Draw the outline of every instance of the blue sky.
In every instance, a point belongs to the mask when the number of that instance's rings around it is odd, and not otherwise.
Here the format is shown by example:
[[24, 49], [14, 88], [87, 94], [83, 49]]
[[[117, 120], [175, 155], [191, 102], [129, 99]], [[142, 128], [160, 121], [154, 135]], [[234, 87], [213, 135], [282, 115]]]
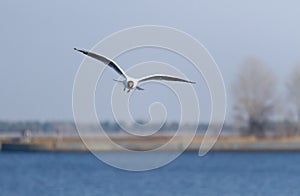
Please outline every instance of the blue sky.
[[[0, 88], [1, 92], [0, 105], [0, 120], [72, 120], [72, 90], [74, 77], [83, 57], [73, 51], [73, 47], [89, 49], [106, 36], [116, 31], [136, 25], [164, 25], [177, 28], [188, 33], [200, 41], [207, 48], [218, 64], [222, 73], [228, 93], [228, 121], [231, 116], [231, 96], [230, 87], [235, 77], [238, 66], [245, 58], [254, 56], [260, 59], [270, 66], [282, 84], [293, 67], [300, 63], [300, 1], [240, 1], [236, 0], [222, 1], [200, 1], [196, 0], [188, 1], [171, 0], [161, 1], [69, 1], [0, 1], [0, 44], [1, 63], [0, 68]], [[207, 94], [200, 86], [197, 91], [200, 95], [204, 94], [206, 98], [201, 99], [201, 121], [207, 121], [210, 113]], [[177, 102], [170, 97], [169, 107], [169, 121], [177, 120], [179, 111], [173, 107]], [[124, 64], [125, 70], [136, 62], [131, 60], [138, 52], [117, 59], [119, 64]], [[104, 103], [99, 109], [104, 121], [112, 118], [109, 105]], [[113, 85], [111, 78], [117, 77], [114, 73], [107, 70], [107, 75], [102, 82], [108, 86]], [[161, 55], [157, 55], [155, 51], [148, 51], [152, 54], [144, 59], [139, 57], [140, 60], [153, 60], [166, 59]], [[147, 108], [135, 108], [138, 118], [147, 118]], [[154, 93], [144, 101], [146, 105], [157, 99], [158, 94]], [[192, 68], [185, 73], [193, 77]], [[101, 99], [101, 93], [97, 93], [97, 99]], [[103, 90], [99, 92], [104, 93], [110, 89]], [[150, 90], [156, 90], [150, 86]]]

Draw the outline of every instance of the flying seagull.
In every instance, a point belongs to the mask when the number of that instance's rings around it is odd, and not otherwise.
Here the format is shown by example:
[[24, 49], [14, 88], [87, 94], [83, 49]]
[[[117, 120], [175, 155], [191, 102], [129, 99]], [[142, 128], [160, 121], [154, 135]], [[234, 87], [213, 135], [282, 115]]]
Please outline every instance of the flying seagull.
[[135, 78], [128, 76], [120, 66], [112, 60], [102, 55], [101, 55], [91, 52], [74, 48], [74, 50], [78, 51], [84, 54], [100, 61], [107, 65], [113, 69], [119, 74], [124, 77], [124, 80], [122, 81], [115, 80], [115, 81], [123, 83], [124, 87], [124, 92], [127, 88], [127, 94], [131, 90], [137, 89], [138, 90], [145, 90], [137, 85], [141, 83], [150, 80], [159, 80], [176, 81], [190, 83], [194, 84], [195, 82], [190, 81], [176, 77], [168, 75], [162, 74], [155, 74], [139, 78]]

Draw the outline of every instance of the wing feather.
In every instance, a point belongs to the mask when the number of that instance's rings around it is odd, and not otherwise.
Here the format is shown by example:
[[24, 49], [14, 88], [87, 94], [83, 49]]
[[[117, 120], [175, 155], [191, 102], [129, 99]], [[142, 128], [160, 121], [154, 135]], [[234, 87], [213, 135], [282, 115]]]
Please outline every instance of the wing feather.
[[142, 82], [150, 80], [160, 80], [175, 81], [190, 83], [194, 84], [196, 82], [191, 81], [176, 77], [168, 75], [160, 74], [153, 74], [155, 75], [151, 75], [144, 77], [140, 78], [139, 81], [140, 82]]
[[126, 79], [126, 75], [124, 71], [112, 60], [102, 55], [101, 55], [91, 52], [74, 48], [74, 50], [78, 51], [84, 54], [100, 61], [104, 63], [113, 69], [119, 74], [125, 77]]

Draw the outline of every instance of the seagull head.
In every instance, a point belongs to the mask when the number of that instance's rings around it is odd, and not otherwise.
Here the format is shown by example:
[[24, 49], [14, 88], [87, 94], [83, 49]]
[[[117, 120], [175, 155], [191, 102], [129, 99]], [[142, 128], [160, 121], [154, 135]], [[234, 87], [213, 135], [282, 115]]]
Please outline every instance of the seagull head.
[[134, 84], [134, 82], [132, 81], [128, 81], [127, 86], [129, 89], [133, 88]]

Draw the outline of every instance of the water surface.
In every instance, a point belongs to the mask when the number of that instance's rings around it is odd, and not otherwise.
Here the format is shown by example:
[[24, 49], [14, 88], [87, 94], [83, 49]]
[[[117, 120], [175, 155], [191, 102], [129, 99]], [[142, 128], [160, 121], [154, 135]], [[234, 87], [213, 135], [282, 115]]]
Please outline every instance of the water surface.
[[[0, 195], [28, 195], [32, 196], [49, 195], [73, 196], [112, 195], [181, 195], [253, 195], [300, 195], [300, 153], [275, 152], [239, 153], [220, 152], [218, 153], [209, 153], [204, 157], [198, 157], [196, 153], [186, 153], [181, 156], [170, 164], [159, 169], [145, 172], [132, 172], [120, 170], [109, 166], [103, 163], [89, 153], [0, 153]], [[118, 152], [114, 154], [118, 157]]]

